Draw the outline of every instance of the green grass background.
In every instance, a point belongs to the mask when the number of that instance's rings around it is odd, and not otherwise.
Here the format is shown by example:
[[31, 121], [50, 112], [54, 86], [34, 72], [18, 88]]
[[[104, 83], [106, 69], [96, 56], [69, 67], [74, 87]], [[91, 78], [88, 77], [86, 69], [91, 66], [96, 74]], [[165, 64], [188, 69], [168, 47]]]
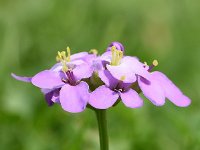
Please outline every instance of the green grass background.
[[144, 107], [137, 109], [130, 109], [121, 104], [114, 108], [108, 109], [108, 125], [110, 144], [110, 150], [200, 150], [200, 144], [200, 28], [200, 2], [196, 0], [119, 0], [113, 1], [109, 0], [0, 0], [0, 150], [7, 150], [95, 150], [99, 150], [98, 133], [95, 115], [91, 110], [87, 110], [79, 114], [71, 114], [63, 111], [59, 105], [48, 108], [40, 91], [40, 90], [32, 85], [17, 81], [11, 78], [10, 73], [14, 72], [19, 75], [24, 75], [31, 76], [42, 70], [51, 67], [55, 62], [55, 58], [57, 51], [70, 46], [73, 54], [80, 51], [87, 51], [93, 48], [98, 49], [102, 54], [110, 42], [115, 41], [119, 41], [123, 43], [126, 49], [126, 54], [137, 56], [143, 61], [150, 63], [156, 58], [159, 62], [159, 66], [155, 69], [162, 71], [180, 87], [184, 93], [192, 99], [192, 104], [187, 108], [179, 108], [167, 101], [163, 107], [157, 107], [151, 104], [148, 100], [144, 98]]

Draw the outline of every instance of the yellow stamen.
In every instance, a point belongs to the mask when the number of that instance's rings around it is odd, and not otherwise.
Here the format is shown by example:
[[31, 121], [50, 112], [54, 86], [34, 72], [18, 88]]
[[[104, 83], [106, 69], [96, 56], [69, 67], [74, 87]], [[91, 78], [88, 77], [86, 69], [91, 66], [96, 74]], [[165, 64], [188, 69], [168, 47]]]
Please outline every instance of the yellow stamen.
[[115, 47], [113, 45], [111, 48], [112, 57], [111, 61], [111, 65], [114, 65], [115, 61]]
[[111, 61], [111, 65], [113, 65], [115, 61], [114, 58], [115, 60], [114, 53], [114, 47], [111, 47], [112, 58]]
[[98, 54], [98, 50], [94, 49], [92, 49], [88, 52], [93, 54], [96, 55]]
[[66, 63], [62, 63], [63, 66], [62, 69], [63, 72], [67, 72], [68, 71], [68, 67], [67, 67]]
[[124, 74], [123, 76], [121, 76], [120, 80], [123, 81], [127, 78], [126, 77]]
[[111, 49], [112, 57], [111, 61], [111, 65], [115, 66], [119, 65], [121, 60], [123, 56], [123, 52], [121, 50], [117, 50], [115, 46], [112, 46]]
[[147, 62], [144, 62], [144, 65], [147, 66], [148, 66]]
[[158, 66], [158, 61], [156, 60], [154, 60], [153, 63], [154, 66]]
[[70, 62], [70, 56], [71, 56], [70, 52], [70, 48], [68, 46], [67, 48], [67, 55], [66, 57], [66, 52], [64, 51], [60, 51], [62, 52], [58, 51], [58, 55], [56, 57], [56, 61], [61, 63], [62, 65], [62, 71], [65, 72], [66, 72], [70, 69], [68, 68], [66, 63], [69, 62]]
[[58, 55], [56, 57], [56, 61], [59, 62], [60, 60], [60, 56], [61, 58], [60, 53], [58, 50]]
[[71, 48], [67, 47], [67, 54], [68, 54], [67, 58], [67, 62], [70, 62], [70, 55], [71, 57], [70, 49]]

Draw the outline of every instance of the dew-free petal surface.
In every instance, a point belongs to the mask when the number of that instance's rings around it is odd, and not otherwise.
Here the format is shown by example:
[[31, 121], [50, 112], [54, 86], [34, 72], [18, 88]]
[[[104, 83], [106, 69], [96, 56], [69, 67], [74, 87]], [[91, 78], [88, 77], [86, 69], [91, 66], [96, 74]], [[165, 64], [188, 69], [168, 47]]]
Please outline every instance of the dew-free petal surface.
[[136, 81], [136, 77], [134, 73], [133, 72], [130, 67], [132, 66], [130, 65], [129, 65], [121, 63], [120, 65], [116, 66], [106, 65], [107, 68], [114, 78], [115, 78], [119, 80], [121, 80], [126, 83], [132, 83]]
[[143, 105], [143, 101], [140, 97], [137, 92], [132, 89], [129, 89], [128, 91], [120, 93], [120, 98], [121, 96], [122, 102], [123, 102], [125, 106], [132, 108], [137, 108], [142, 106]]
[[11, 73], [11, 76], [17, 80], [25, 82], [31, 82], [32, 77], [19, 76], [13, 73]]
[[88, 78], [92, 76], [93, 70], [90, 65], [89, 65], [85, 63], [84, 64], [76, 66], [73, 70], [73, 74], [74, 74], [76, 80], [80, 80], [84, 78]]
[[61, 105], [64, 110], [69, 112], [74, 113], [82, 112], [86, 107], [87, 103], [89, 99], [89, 87], [87, 83], [82, 81], [78, 85], [74, 86], [72, 86], [68, 84], [66, 84], [61, 88], [60, 93], [60, 101]]
[[41, 72], [40, 72], [33, 77], [31, 81], [33, 85], [38, 86], [36, 87], [47, 89], [51, 89], [64, 85], [64, 82], [62, 82], [59, 72], [55, 72], [50, 70], [45, 70]]
[[90, 94], [89, 103], [92, 106], [98, 109], [106, 109], [112, 106], [113, 106], [113, 105], [117, 100], [119, 96], [118, 93], [115, 92], [111, 90], [107, 87], [104, 85], [103, 85], [99, 87], [94, 91]]
[[104, 71], [99, 71], [98, 76], [99, 74], [100, 79], [109, 87], [111, 88], [116, 86], [119, 81], [118, 80], [114, 78], [108, 70], [102, 70]]
[[191, 101], [187, 96], [185, 96], [177, 86], [164, 74], [158, 71], [154, 71], [156, 72], [152, 72], [153, 77], [156, 81], [157, 79], [160, 85], [161, 85], [164, 90], [165, 95], [170, 101], [176, 105], [181, 107], [185, 107], [189, 105], [190, 105]]
[[147, 97], [154, 105], [159, 106], [160, 106], [164, 105], [165, 101], [165, 96], [163, 88], [162, 88], [158, 82], [151, 77], [151, 78], [150, 82], [143, 78], [144, 77], [139, 77], [138, 80], [139, 87], [140, 87], [142, 91], [146, 98]]
[[147, 79], [149, 79], [151, 75], [150, 74], [147, 70], [148, 69], [144, 68], [144, 64], [140, 62], [138, 58], [136, 57], [127, 56], [123, 57], [123, 58], [121, 63], [126, 65], [127, 67], [128, 65], [129, 70], [130, 70], [135, 74], [139, 75]]

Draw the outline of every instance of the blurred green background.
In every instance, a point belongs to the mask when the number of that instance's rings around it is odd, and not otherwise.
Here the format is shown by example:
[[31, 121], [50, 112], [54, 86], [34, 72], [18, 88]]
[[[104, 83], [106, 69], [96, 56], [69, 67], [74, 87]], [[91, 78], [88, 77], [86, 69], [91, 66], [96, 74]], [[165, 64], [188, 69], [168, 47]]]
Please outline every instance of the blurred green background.
[[11, 78], [10, 73], [13, 72], [19, 75], [31, 76], [42, 70], [49, 68], [55, 63], [55, 58], [57, 51], [70, 46], [73, 53], [80, 51], [87, 51], [93, 48], [98, 49], [102, 54], [110, 42], [115, 41], [119, 41], [123, 43], [126, 49], [126, 54], [138, 56], [141, 60], [150, 63], [155, 59], [158, 59], [159, 65], [156, 69], [162, 71], [180, 87], [184, 93], [192, 99], [192, 104], [187, 108], [179, 108], [167, 101], [163, 107], [157, 107], [153, 105], [146, 99], [142, 108], [136, 109], [129, 109], [120, 104], [116, 107], [108, 110], [108, 125], [111, 150], [200, 150], [200, 55], [200, 2], [196, 0], [119, 0], [112, 1], [100, 0], [0, 0], [0, 106], [0, 150], [79, 150], [98, 150], [99, 146], [97, 125], [95, 115], [91, 110], [87, 110], [79, 114], [71, 114], [63, 111], [59, 105], [55, 105], [50, 108], [47, 106], [39, 89], [29, 84], [17, 81]]

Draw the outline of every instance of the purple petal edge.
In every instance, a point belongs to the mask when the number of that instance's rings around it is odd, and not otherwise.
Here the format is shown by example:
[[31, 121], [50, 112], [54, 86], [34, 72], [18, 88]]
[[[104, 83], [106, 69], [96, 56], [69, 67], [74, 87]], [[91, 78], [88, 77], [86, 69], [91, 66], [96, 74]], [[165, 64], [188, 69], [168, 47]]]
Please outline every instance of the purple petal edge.
[[11, 75], [14, 79], [25, 82], [31, 82], [32, 77], [29, 77], [19, 76], [13, 73], [11, 73]]

